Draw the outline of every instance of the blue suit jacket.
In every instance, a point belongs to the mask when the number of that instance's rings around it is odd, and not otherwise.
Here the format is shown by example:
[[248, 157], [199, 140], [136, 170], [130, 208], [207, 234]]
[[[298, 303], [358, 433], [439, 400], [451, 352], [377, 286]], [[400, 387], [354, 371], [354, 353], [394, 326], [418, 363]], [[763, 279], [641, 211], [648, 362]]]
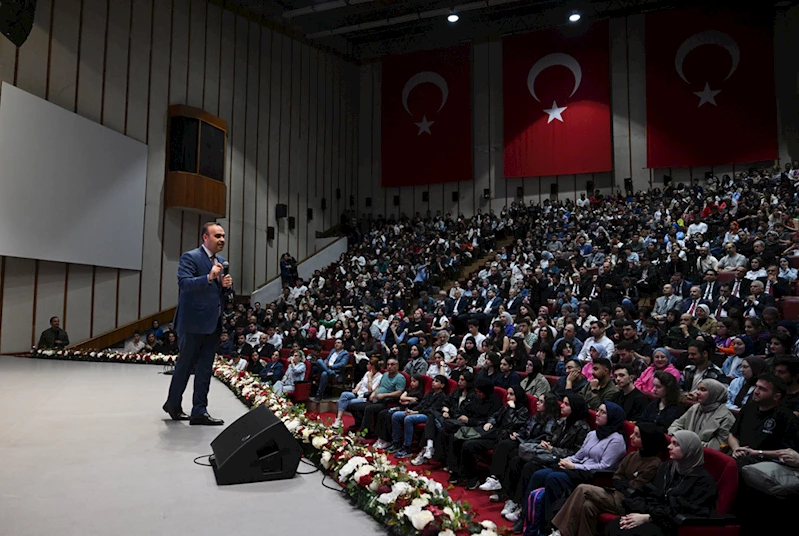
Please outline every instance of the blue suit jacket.
[[[349, 362], [349, 354], [347, 350], [343, 350], [337, 357], [333, 365], [328, 367], [339, 373]], [[329, 360], [329, 355], [324, 358], [325, 363]]]
[[[223, 298], [233, 291], [230, 289], [224, 289], [217, 279], [209, 283], [207, 277], [213, 267], [210, 259], [203, 248], [199, 247], [183, 254], [180, 259], [177, 274], [179, 290], [179, 298], [174, 321], [174, 329], [179, 335], [186, 334], [210, 334], [217, 330], [220, 320], [220, 314], [224, 307]], [[217, 254], [217, 261], [221, 263], [226, 262], [224, 258]]]

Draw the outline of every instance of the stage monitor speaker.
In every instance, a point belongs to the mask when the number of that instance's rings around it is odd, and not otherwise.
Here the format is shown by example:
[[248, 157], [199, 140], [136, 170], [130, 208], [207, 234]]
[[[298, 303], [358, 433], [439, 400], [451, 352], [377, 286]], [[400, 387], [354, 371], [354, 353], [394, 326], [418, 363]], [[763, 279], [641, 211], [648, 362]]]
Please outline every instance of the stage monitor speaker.
[[429, 202], [429, 192], [427, 191], [423, 191], [422, 194], [422, 201], [425, 202]]
[[275, 229], [273, 226], [269, 226], [267, 229], [267, 236], [268, 240], [274, 240], [275, 236]]
[[524, 196], [524, 189], [522, 186], [518, 186], [516, 190], [516, 194], [517, 198], [523, 198]]
[[489, 200], [490, 198], [490, 189], [486, 188], [485, 190], [484, 188], [483, 195], [484, 199]]
[[459, 200], [459, 191], [453, 191], [452, 194], [452, 201], [454, 202], [458, 202]]
[[288, 227], [290, 230], [294, 230], [296, 226], [296, 221], [295, 217], [291, 216], [292, 217], [288, 217]]
[[287, 214], [287, 205], [285, 204], [277, 204], [275, 208], [275, 215], [276, 219], [286, 218]]
[[323, 211], [326, 210], [327, 206], [327, 203], [326, 198], [321, 198], [321, 208]]
[[399, 195], [395, 195], [394, 197], [393, 195], [393, 205], [395, 206], [399, 206], [400, 204], [400, 197]]
[[243, 415], [224, 430], [210, 443], [213, 453], [210, 459], [218, 485], [223, 485], [289, 479], [295, 476], [302, 454], [302, 447], [278, 418], [266, 406], [261, 405]]
[[367, 207], [371, 207], [372, 205], [372, 198], [370, 197], [366, 197], [365, 200], [365, 206]]
[[34, 19], [37, 1], [35, 0], [5, 0], [0, 2], [0, 31], [4, 35], [17, 47], [21, 47], [28, 37], [34, 24]]
[[594, 181], [589, 179], [586, 183], [586, 191], [589, 195], [594, 193]]
[[625, 178], [624, 181], [625, 192], [632, 194], [633, 192], [633, 183], [631, 178]]
[[312, 221], [313, 219], [313, 209], [311, 208], [307, 208], [307, 219], [308, 221]]

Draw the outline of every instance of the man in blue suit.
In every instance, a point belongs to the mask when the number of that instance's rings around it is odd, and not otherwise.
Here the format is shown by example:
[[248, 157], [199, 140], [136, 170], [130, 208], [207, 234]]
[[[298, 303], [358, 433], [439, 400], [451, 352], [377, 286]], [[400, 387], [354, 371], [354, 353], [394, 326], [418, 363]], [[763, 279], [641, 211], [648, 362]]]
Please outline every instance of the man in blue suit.
[[317, 394], [312, 400], [317, 403], [321, 402], [323, 396], [327, 385], [329, 376], [338, 377], [343, 369], [349, 362], [349, 355], [348, 351], [344, 349], [342, 339], [336, 338], [334, 344], [334, 348], [327, 357], [318, 359], [313, 363], [312, 374], [320, 374], [320, 379]]
[[[174, 330], [178, 335], [179, 355], [172, 378], [167, 401], [163, 407], [173, 420], [189, 420], [191, 425], [223, 425], [223, 420], [212, 418], [207, 411], [207, 397], [210, 385], [213, 362], [221, 331], [221, 317], [226, 301], [233, 298], [232, 277], [224, 273], [225, 259], [219, 255], [225, 244], [225, 231], [220, 225], [210, 221], [202, 227], [202, 246], [182, 254], [178, 268], [179, 299], [174, 322]], [[196, 365], [191, 418], [182, 411], [182, 399], [190, 374]]]

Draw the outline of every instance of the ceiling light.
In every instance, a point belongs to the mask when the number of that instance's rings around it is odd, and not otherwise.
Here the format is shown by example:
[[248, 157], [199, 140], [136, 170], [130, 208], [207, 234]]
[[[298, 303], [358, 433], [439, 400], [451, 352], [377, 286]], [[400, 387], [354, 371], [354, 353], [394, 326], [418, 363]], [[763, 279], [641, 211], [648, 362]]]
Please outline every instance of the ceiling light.
[[459, 19], [459, 15], [456, 13], [450, 13], [452, 14], [448, 15], [447, 19], [450, 23], [454, 23], [458, 21]]
[[572, 11], [569, 15], [568, 20], [571, 22], [575, 22], [580, 21], [581, 17], [580, 13], [576, 11]]

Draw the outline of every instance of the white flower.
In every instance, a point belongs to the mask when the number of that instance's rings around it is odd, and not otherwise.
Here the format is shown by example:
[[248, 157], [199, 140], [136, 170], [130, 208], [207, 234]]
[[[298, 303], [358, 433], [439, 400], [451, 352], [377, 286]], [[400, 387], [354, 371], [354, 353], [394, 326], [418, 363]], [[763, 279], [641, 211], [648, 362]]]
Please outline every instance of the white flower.
[[[492, 531], [496, 531], [497, 529], [497, 525], [493, 522], [489, 520], [485, 520], [480, 523], [484, 528], [489, 530]], [[484, 535], [487, 536], [489, 535]]]
[[303, 430], [302, 435], [303, 439], [306, 443], [309, 439], [309, 438], [313, 431], [309, 428], [307, 427]]
[[480, 536], [497, 536], [497, 534], [496, 532], [492, 530], [484, 529], [477, 535]]
[[[444, 507], [443, 511], [449, 518], [454, 520], [455, 518], [455, 513], [451, 507], [447, 506], [448, 507]], [[441, 536], [441, 534], [438, 535]], [[455, 534], [451, 535], [454, 536], [454, 535]]]
[[376, 478], [369, 484], [368, 488], [372, 493], [376, 492], [379, 487], [379, 482]]
[[347, 463], [343, 466], [339, 472], [340, 477], [344, 479], [349, 477], [358, 467], [367, 463], [366, 458], [359, 456], [355, 456], [347, 461]]
[[328, 443], [328, 441], [326, 438], [319, 436], [313, 438], [312, 443], [313, 447], [317, 449], [321, 449], [322, 447]]
[[361, 477], [370, 474], [376, 469], [371, 465], [366, 464], [359, 467], [352, 476], [352, 480], [358, 481]]
[[423, 497], [413, 499], [411, 506], [418, 506], [419, 508], [423, 508], [429, 504], [429, 501], [425, 498]]
[[428, 524], [434, 521], [434, 516], [430, 511], [426, 510], [421, 510], [417, 512], [415, 511], [409, 514], [410, 515], [406, 514], [409, 519], [416, 530], [420, 531], [424, 529]]
[[448, 529], [442, 531], [440, 531], [438, 535], [439, 536], [455, 536], [455, 534], [452, 530]]
[[428, 490], [433, 494], [442, 494], [444, 490], [442, 484], [432, 479], [426, 478], [425, 484]]
[[325, 469], [329, 469], [332, 464], [331, 465], [332, 456], [330, 452], [328, 451], [324, 451], [321, 458], [321, 462], [323, 466]]

